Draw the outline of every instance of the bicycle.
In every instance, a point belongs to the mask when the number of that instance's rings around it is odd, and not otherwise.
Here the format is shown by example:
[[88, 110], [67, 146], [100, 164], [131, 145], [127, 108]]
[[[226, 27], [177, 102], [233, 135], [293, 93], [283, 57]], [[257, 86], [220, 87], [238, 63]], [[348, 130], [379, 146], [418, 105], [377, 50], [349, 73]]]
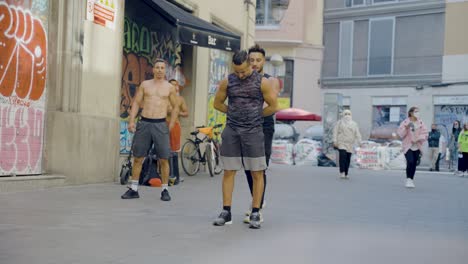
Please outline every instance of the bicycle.
[[[201, 127], [196, 127], [196, 130], [190, 133], [194, 139], [188, 138], [182, 147], [181, 152], [181, 161], [184, 172], [189, 176], [193, 176], [198, 173], [201, 163], [208, 166], [209, 173], [211, 177], [220, 174], [223, 170], [220, 164], [220, 145], [214, 136], [218, 136], [221, 132], [214, 132], [215, 129], [222, 127], [222, 124], [218, 124], [211, 127], [199, 126]], [[206, 143], [206, 148], [202, 156], [200, 146], [201, 143]], [[201, 140], [198, 136], [198, 133], [205, 135]]]

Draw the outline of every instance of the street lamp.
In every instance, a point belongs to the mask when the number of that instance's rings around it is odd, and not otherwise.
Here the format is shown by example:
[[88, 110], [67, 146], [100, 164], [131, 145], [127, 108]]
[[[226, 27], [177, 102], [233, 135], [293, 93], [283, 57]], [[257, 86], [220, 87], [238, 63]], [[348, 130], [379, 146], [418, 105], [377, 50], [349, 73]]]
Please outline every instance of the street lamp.
[[277, 77], [277, 71], [280, 66], [284, 63], [283, 57], [281, 55], [274, 53], [270, 58], [270, 62], [273, 66], [274, 72], [274, 77]]
[[283, 57], [281, 55], [274, 53], [276, 54], [274, 54], [270, 57], [270, 61], [272, 64], [272, 65], [277, 67], [283, 64]]

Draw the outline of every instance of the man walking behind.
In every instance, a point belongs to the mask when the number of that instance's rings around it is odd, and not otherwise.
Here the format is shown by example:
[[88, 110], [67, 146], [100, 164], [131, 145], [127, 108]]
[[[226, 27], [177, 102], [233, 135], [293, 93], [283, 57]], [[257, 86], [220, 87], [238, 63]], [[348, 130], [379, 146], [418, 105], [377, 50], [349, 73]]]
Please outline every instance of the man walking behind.
[[[154, 79], [142, 82], [136, 93], [132, 106], [129, 119], [128, 130], [135, 133], [133, 143], [134, 164], [133, 164], [131, 185], [125, 194], [120, 197], [123, 199], [130, 199], [139, 198], [138, 187], [138, 183], [144, 159], [152, 145], [154, 144], [161, 168], [162, 187], [161, 200], [170, 202], [171, 198], [168, 191], [169, 167], [168, 159], [170, 154], [169, 137], [169, 130], [173, 128], [179, 109], [177, 106], [177, 101], [175, 87], [165, 80], [166, 68], [166, 62], [161, 59], [157, 59], [154, 64], [153, 69]], [[170, 120], [169, 127], [166, 123], [168, 105], [170, 104], [173, 109]], [[135, 120], [140, 108], [143, 108], [140, 121], [135, 127]]]
[[436, 169], [437, 162], [439, 157], [439, 143], [441, 135], [441, 134], [437, 128], [437, 124], [432, 124], [431, 130], [429, 133], [428, 142], [431, 161], [431, 166], [430, 171], [435, 171]]
[[[276, 95], [271, 87], [270, 82], [260, 74], [252, 69], [246, 51], [242, 50], [235, 53], [232, 60], [234, 72], [221, 82], [214, 101], [214, 108], [227, 114], [227, 124], [222, 134], [221, 157], [224, 168], [224, 174], [222, 186], [223, 192], [223, 210], [213, 224], [219, 226], [232, 223], [231, 211], [232, 197], [236, 172], [244, 166], [245, 170], [251, 171], [253, 179], [253, 189], [252, 212], [250, 216], [250, 228], [260, 229], [260, 217], [259, 212], [264, 189], [263, 172], [266, 168], [263, 127], [263, 117], [273, 115], [277, 109]], [[265, 101], [269, 107], [262, 108]], [[226, 99], [230, 100], [229, 105], [225, 104]]]
[[[253, 70], [259, 73], [268, 80], [269, 80], [274, 91], [276, 95], [280, 93], [280, 85], [278, 80], [272, 76], [264, 72], [264, 67], [265, 61], [266, 51], [257, 44], [248, 50], [249, 56], [249, 61], [251, 66]], [[263, 130], [265, 141], [265, 150], [266, 164], [268, 167], [272, 151], [272, 143], [274, 132], [275, 118], [273, 113], [272, 115], [263, 117]], [[253, 178], [250, 170], [245, 170], [245, 172], [251, 195], [253, 195]], [[262, 209], [264, 205], [265, 193], [267, 183], [266, 174], [266, 169], [263, 174], [264, 182], [264, 189], [262, 197], [261, 205], [260, 209]], [[250, 223], [250, 209], [246, 214], [246, 218], [244, 219], [244, 223]], [[263, 221], [263, 217], [260, 211], [261, 222]], [[264, 108], [268, 106], [267, 104], [264, 104]]]

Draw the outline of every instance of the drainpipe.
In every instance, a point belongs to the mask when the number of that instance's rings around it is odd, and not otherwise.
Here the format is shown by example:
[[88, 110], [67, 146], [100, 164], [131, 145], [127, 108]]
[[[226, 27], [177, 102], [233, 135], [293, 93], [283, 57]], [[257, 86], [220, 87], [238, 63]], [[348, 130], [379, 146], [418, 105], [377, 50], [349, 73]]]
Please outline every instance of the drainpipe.
[[249, 46], [250, 28], [250, 5], [254, 7], [254, 8], [256, 7], [254, 3], [252, 0], [244, 0], [244, 4], [246, 9], [246, 20], [245, 20], [247, 24], [246, 25], [246, 37], [244, 41], [244, 48], [246, 48]]

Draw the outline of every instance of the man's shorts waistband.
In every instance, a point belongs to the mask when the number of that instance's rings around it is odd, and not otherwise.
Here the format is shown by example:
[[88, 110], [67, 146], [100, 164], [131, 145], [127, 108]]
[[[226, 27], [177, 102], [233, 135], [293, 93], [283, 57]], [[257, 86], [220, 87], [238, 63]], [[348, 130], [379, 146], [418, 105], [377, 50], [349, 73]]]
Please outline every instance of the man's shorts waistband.
[[166, 118], [155, 119], [147, 118], [144, 117], [142, 115], [140, 120], [146, 122], [153, 123], [157, 123], [166, 122]]

